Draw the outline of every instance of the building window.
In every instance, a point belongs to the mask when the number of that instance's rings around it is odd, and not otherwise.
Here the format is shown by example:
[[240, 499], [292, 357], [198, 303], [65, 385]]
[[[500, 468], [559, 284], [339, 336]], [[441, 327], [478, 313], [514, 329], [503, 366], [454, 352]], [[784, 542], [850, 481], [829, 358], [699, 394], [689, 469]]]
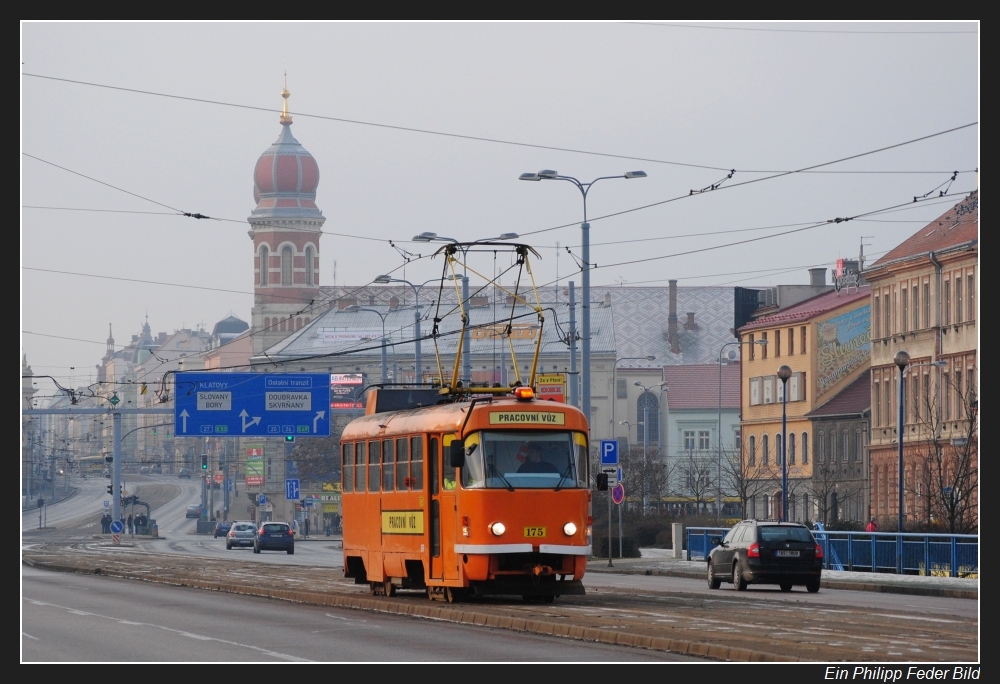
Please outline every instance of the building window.
[[774, 356], [776, 358], [781, 356], [781, 330], [775, 330], [774, 337], [775, 347], [775, 351]]
[[807, 329], [805, 325], [800, 328], [800, 353], [804, 355], [807, 351], [807, 347], [806, 343], [807, 337]]
[[873, 299], [873, 336], [877, 339], [881, 337], [880, 303], [880, 298], [877, 294]]
[[624, 378], [616, 378], [616, 398], [621, 399], [626, 399], [628, 396], [627, 380]]
[[789, 466], [795, 465], [796, 461], [796, 444], [795, 433], [789, 433], [788, 436], [787, 453]]
[[306, 284], [309, 286], [315, 285], [314, 250], [312, 246], [308, 246], [305, 251]]
[[761, 332], [761, 340], [764, 344], [761, 345], [761, 355], [762, 359], [767, 359], [768, 355], [767, 332]]
[[829, 434], [829, 463], [832, 465], [836, 464], [837, 459], [837, 455], [836, 446], [837, 445], [836, 430], [832, 428]]
[[790, 356], [794, 355], [794, 328], [788, 328], [788, 355]]
[[912, 386], [910, 390], [911, 402], [911, 422], [915, 423], [920, 420], [920, 376], [917, 372], [912, 375]]
[[951, 324], [951, 284], [950, 280], [945, 280], [943, 286], [943, 315], [944, 319], [943, 324], [946, 326]]
[[900, 312], [901, 332], [908, 332], [909, 326], [908, 289], [902, 288], [900, 294], [900, 305], [901, 307]]
[[783, 452], [782, 445], [782, 437], [780, 433], [775, 435], [774, 441], [775, 443], [775, 465], [780, 466], [782, 463]]
[[754, 336], [752, 333], [748, 335], [749, 355], [749, 360], [751, 361], [755, 360], [755, 347]]
[[821, 463], [825, 462], [825, 431], [819, 431], [818, 434], [817, 448], [818, 450], [817, 454], [818, 462]]
[[930, 375], [926, 372], [923, 377], [922, 395], [921, 404], [919, 411], [918, 416], [923, 415], [928, 419], [932, 419], [930, 401]]
[[954, 374], [955, 388], [955, 415], [957, 419], [962, 419], [965, 414], [964, 398], [962, 388], [962, 372], [959, 370], [955, 370]]
[[293, 251], [291, 247], [287, 245], [281, 249], [281, 284], [285, 286], [293, 285]]
[[959, 276], [955, 278], [955, 323], [960, 325], [963, 321], [963, 317], [962, 278]]
[[749, 438], [749, 466], [756, 466], [756, 450], [757, 446], [756, 441], [756, 436], [752, 434]]
[[694, 450], [695, 446], [695, 432], [692, 430], [684, 430], [683, 433], [683, 438], [684, 450], [689, 452]]
[[710, 431], [698, 431], [698, 446], [699, 450], [706, 450], [710, 449]]
[[944, 373], [942, 377], [942, 386], [940, 394], [942, 398], [943, 412], [943, 418], [946, 422], [951, 419], [951, 391], [950, 376], [948, 373]]
[[259, 284], [266, 287], [269, 283], [269, 248], [265, 245], [261, 245], [259, 253]]
[[974, 275], [969, 275], [967, 278], [967, 302], [968, 310], [967, 321], [974, 321], [976, 312], [975, 307], [975, 284]]
[[875, 382], [873, 389], [873, 400], [872, 404], [873, 408], [873, 422], [876, 427], [881, 426], [881, 383]]
[[809, 465], [809, 447], [808, 432], [803, 432], [801, 436], [802, 465]]
[[769, 437], [766, 433], [762, 436], [761, 449], [761, 463], [764, 467], [769, 465]]
[[[659, 427], [658, 423], [659, 415], [658, 397], [653, 392], [644, 392], [639, 395], [637, 402], [637, 414], [642, 420], [637, 427], [637, 440], [641, 443], [658, 443]], [[648, 438], [646, 431], [648, 426]], [[644, 423], [648, 420], [648, 425]]]
[[890, 298], [888, 293], [883, 295], [883, 326], [882, 337], [888, 337], [891, 335], [891, 319]]
[[841, 454], [842, 460], [845, 463], [849, 461], [850, 450], [851, 446], [849, 438], [849, 431], [845, 428], [841, 432], [842, 442], [841, 448], [842, 452]]
[[861, 429], [856, 429], [856, 438], [855, 461], [862, 461], [864, 452], [864, 435]]
[[930, 317], [930, 287], [929, 283], [924, 283], [923, 288], [923, 298], [922, 302], [923, 308], [922, 317], [924, 326], [929, 328], [932, 324]]
[[911, 292], [913, 319], [913, 329], [917, 331], [920, 327], [919, 314], [920, 305], [919, 307], [920, 300], [919, 293], [919, 282], [911, 288]]

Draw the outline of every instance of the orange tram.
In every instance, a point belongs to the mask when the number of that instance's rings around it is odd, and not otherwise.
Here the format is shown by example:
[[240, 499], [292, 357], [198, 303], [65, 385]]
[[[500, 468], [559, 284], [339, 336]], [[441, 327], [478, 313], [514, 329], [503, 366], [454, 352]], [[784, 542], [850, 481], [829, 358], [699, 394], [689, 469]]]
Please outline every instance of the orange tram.
[[591, 500], [586, 418], [581, 411], [567, 404], [535, 400], [531, 387], [517, 387], [513, 396], [467, 398], [442, 404], [438, 390], [373, 389], [369, 392], [366, 415], [351, 422], [342, 433], [342, 509], [345, 576], [360, 584], [370, 584], [373, 594], [392, 596], [397, 589], [425, 591], [430, 599], [453, 602], [465, 596], [520, 595], [525, 599], [549, 602], [561, 595], [584, 595], [582, 580], [591, 550]]

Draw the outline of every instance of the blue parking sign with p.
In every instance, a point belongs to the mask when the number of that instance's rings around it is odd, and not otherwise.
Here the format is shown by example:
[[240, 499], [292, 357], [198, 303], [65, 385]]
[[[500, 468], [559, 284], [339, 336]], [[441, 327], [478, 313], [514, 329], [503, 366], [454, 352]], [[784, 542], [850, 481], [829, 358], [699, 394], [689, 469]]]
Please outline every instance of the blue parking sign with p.
[[602, 466], [617, 466], [619, 462], [618, 455], [618, 444], [617, 440], [602, 440], [600, 445], [601, 463]]

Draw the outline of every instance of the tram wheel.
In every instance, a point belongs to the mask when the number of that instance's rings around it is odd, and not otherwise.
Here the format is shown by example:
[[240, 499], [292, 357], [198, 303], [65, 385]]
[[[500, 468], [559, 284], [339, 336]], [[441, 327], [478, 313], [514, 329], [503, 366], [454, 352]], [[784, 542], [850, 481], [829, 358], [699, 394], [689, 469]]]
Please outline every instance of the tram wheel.
[[396, 587], [387, 579], [383, 585], [383, 595], [390, 597], [394, 596], [396, 593]]

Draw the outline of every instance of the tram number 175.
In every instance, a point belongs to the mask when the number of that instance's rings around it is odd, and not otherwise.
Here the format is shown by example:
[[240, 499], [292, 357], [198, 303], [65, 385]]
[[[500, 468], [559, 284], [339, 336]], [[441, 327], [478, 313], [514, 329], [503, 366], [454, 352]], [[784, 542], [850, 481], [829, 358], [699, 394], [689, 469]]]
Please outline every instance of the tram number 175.
[[546, 537], [546, 527], [524, 527], [524, 538], [539, 538]]

